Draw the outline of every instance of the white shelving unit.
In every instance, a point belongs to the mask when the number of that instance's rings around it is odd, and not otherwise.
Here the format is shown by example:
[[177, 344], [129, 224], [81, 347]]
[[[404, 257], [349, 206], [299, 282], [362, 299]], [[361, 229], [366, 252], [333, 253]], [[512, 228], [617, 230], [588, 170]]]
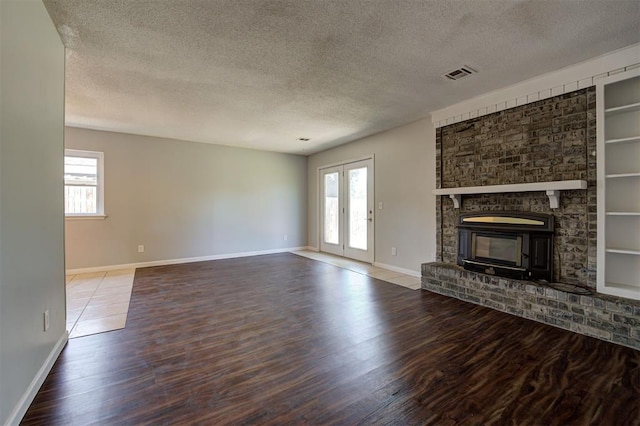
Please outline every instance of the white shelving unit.
[[597, 110], [598, 202], [598, 255], [597, 290], [602, 293], [640, 300], [640, 70], [636, 69], [602, 79], [597, 86]]

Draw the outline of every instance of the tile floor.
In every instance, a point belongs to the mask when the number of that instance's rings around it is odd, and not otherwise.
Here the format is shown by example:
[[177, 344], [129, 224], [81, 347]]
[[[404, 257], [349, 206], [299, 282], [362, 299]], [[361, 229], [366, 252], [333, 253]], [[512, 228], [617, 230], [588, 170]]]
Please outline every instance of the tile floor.
[[129, 269], [105, 272], [100, 272], [71, 275], [66, 276], [67, 318], [67, 328], [70, 332], [69, 338], [85, 336], [123, 328], [125, 327], [130, 298], [133, 284], [135, 269]]
[[359, 273], [363, 274], [388, 282], [414, 290], [420, 289], [421, 285], [421, 278], [408, 275], [373, 266], [373, 265], [333, 255], [324, 253], [307, 250], [297, 251], [292, 253], [330, 264]]

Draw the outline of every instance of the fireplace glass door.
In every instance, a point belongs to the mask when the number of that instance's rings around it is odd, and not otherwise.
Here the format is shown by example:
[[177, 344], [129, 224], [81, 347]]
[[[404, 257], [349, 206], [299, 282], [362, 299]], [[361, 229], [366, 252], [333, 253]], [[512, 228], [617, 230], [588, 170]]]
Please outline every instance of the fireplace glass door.
[[488, 234], [474, 232], [472, 235], [472, 259], [479, 260], [488, 261], [492, 263], [514, 266], [521, 266], [522, 240], [521, 236], [512, 236]]

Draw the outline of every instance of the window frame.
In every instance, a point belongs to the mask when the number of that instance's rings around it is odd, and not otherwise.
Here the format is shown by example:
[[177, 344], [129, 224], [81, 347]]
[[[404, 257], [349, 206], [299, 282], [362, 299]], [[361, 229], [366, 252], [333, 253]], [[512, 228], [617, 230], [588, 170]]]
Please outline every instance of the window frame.
[[[70, 157], [93, 158], [97, 160], [97, 181], [96, 190], [97, 194], [96, 207], [96, 213], [66, 213], [66, 199], [65, 202], [65, 219], [104, 219], [108, 216], [105, 214], [104, 197], [104, 153], [100, 151], [95, 151], [72, 149], [64, 149], [64, 157]], [[67, 184], [64, 180], [64, 165], [63, 167], [63, 184], [66, 189]]]

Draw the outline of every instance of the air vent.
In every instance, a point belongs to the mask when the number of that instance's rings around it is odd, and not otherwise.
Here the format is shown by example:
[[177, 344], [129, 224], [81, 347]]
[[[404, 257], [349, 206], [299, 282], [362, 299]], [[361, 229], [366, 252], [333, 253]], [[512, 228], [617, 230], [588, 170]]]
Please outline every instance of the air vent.
[[451, 80], [458, 80], [468, 76], [476, 73], [476, 71], [469, 67], [465, 65], [451, 71], [443, 75], [443, 77], [444, 77]]

